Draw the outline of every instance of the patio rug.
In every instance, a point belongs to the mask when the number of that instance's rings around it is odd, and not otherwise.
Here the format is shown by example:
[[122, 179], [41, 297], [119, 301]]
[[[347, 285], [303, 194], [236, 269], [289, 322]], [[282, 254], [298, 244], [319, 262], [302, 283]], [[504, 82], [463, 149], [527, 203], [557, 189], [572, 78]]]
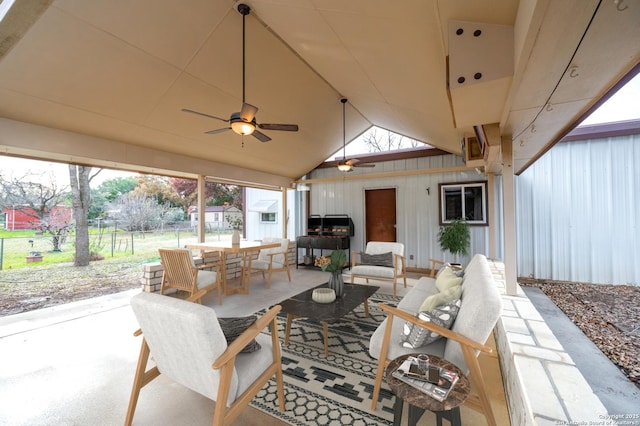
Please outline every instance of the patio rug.
[[[293, 320], [288, 347], [282, 344], [282, 364], [284, 380], [285, 412], [279, 412], [275, 383], [273, 379], [258, 393], [251, 403], [253, 407], [292, 425], [388, 425], [393, 423], [393, 394], [383, 386], [376, 411], [371, 412], [371, 399], [378, 361], [369, 356], [368, 350], [370, 336], [386, 316], [376, 305], [381, 302], [396, 306], [400, 299], [387, 294], [375, 293], [369, 300], [369, 318], [364, 315], [363, 304], [339, 321], [328, 325], [329, 356], [324, 358], [323, 333], [321, 323], [306, 319]], [[283, 342], [287, 314], [281, 314], [278, 321], [280, 338]]]

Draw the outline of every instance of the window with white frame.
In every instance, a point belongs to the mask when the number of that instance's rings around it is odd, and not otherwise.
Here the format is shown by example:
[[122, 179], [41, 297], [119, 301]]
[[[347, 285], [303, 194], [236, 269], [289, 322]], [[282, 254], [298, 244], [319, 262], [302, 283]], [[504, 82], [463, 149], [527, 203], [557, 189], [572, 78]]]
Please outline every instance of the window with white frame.
[[277, 213], [273, 212], [264, 212], [260, 213], [260, 222], [263, 223], [276, 223], [277, 221]]
[[463, 218], [468, 224], [475, 225], [488, 225], [486, 196], [487, 190], [486, 180], [482, 182], [444, 183], [439, 185], [440, 189], [440, 225], [451, 223], [455, 219]]

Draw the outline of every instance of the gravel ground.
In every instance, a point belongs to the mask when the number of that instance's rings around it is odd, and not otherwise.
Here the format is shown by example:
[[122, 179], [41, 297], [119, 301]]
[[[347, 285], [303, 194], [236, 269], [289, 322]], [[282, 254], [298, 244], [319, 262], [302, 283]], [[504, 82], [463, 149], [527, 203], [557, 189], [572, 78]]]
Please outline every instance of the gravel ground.
[[[609, 285], [563, 282], [545, 282], [537, 280], [523, 280], [520, 284], [537, 286], [617, 365], [630, 380], [640, 387], [640, 287], [625, 285]], [[0, 271], [0, 317], [140, 287], [141, 283], [141, 263], [124, 263], [120, 258], [93, 262], [88, 267], [76, 268], [70, 263], [4, 270]]]

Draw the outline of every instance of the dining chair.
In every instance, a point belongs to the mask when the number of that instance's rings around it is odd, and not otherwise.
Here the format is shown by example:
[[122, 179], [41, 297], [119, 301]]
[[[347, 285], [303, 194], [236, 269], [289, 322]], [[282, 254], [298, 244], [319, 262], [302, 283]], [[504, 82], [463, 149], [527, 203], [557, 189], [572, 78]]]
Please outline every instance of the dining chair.
[[291, 282], [291, 277], [288, 260], [288, 254], [289, 240], [285, 238], [265, 237], [262, 243], [280, 243], [280, 247], [270, 248], [260, 250], [256, 259], [250, 255], [246, 255], [243, 260], [242, 273], [243, 280], [246, 280], [245, 286], [248, 290], [250, 286], [251, 273], [260, 272], [265, 279], [265, 273], [268, 272], [267, 283], [267, 288], [270, 288], [271, 279], [273, 272], [287, 272], [289, 282]]
[[[160, 248], [159, 252], [163, 269], [162, 281], [160, 293], [165, 294], [171, 290], [183, 291], [188, 293], [190, 298], [200, 303], [202, 296], [211, 291], [217, 290], [219, 303], [222, 304], [222, 291], [220, 267], [219, 262], [208, 263], [196, 266], [189, 249], [177, 249]], [[205, 269], [215, 269], [212, 271]]]

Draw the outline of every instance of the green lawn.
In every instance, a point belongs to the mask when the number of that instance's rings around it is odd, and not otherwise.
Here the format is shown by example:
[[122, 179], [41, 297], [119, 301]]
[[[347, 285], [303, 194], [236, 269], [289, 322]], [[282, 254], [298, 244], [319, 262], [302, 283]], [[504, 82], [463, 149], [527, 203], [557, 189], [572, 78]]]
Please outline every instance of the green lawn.
[[[158, 232], [132, 233], [120, 231], [116, 232], [102, 232], [99, 236], [96, 229], [91, 231], [91, 250], [98, 253], [105, 258], [126, 258], [127, 262], [147, 262], [159, 260], [157, 249], [161, 247], [183, 247], [188, 243], [197, 242], [197, 236], [192, 232], [188, 230]], [[74, 254], [74, 235], [69, 235], [61, 245], [61, 251], [53, 253], [52, 236], [38, 234], [34, 231], [10, 231], [0, 230], [0, 264], [3, 269], [33, 267], [40, 265], [64, 262], [73, 262]], [[27, 257], [34, 251], [38, 251], [42, 256], [42, 262], [27, 263]], [[230, 239], [230, 232], [220, 234], [208, 235], [206, 240], [223, 239]]]

